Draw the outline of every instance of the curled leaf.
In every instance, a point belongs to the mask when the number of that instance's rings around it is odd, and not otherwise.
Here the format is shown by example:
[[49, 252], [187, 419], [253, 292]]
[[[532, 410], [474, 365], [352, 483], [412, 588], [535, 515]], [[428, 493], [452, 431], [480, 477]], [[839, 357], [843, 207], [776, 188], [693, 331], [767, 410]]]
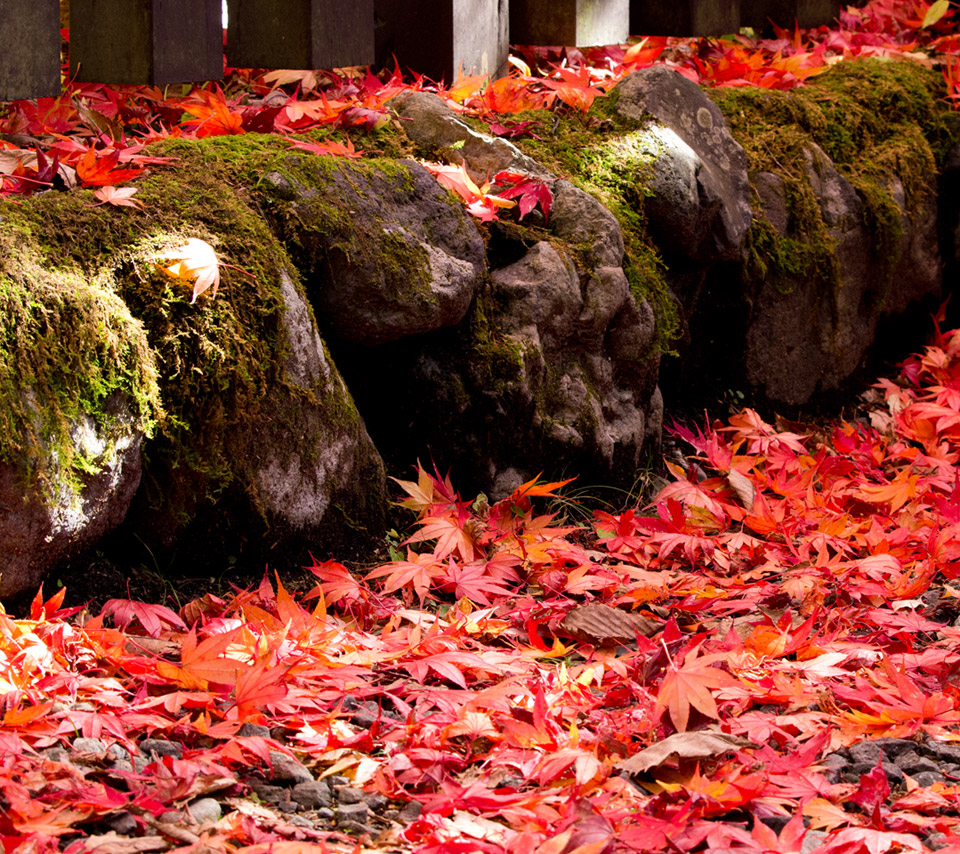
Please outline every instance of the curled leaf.
[[172, 265], [163, 268], [166, 273], [174, 278], [194, 282], [191, 303], [194, 303], [199, 295], [208, 289], [212, 289], [212, 296], [216, 295], [220, 279], [219, 261], [212, 246], [205, 241], [191, 237], [186, 244], [159, 256], [160, 260], [175, 261]]

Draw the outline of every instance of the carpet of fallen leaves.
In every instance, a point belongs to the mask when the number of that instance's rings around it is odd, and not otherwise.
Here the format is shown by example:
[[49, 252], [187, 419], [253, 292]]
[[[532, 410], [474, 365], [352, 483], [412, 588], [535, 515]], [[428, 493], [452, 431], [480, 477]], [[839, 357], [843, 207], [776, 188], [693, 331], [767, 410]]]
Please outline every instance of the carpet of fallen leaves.
[[[666, 64], [695, 81], [708, 86], [795, 87], [839, 61], [864, 57], [905, 58], [941, 69], [945, 84], [944, 99], [955, 106], [960, 98], [960, 36], [955, 32], [959, 11], [945, 0], [873, 0], [864, 7], [844, 9], [836, 26], [805, 30], [776, 30], [776, 38], [762, 39], [743, 34], [723, 39], [645, 38], [631, 45], [614, 45], [581, 51], [573, 48], [520, 48], [511, 61], [512, 73], [504, 78], [466, 77], [445, 85], [416, 75], [404, 77], [400, 70], [376, 76], [363, 69], [322, 72], [225, 69], [224, 82], [194, 86], [107, 86], [66, 81], [60, 96], [10, 102], [0, 105], [0, 196], [19, 197], [46, 190], [92, 189], [97, 203], [136, 209], [135, 187], [124, 187], [149, 169], [169, 165], [171, 158], [149, 153], [148, 144], [171, 137], [196, 138], [230, 134], [273, 133], [292, 136], [312, 131], [345, 135], [365, 132], [375, 145], [375, 131], [392, 121], [388, 100], [409, 89], [436, 91], [457, 110], [486, 121], [492, 134], [510, 138], [536, 132], [531, 123], [507, 118], [530, 109], [555, 109], [585, 112], [626, 74], [658, 63]], [[361, 157], [349, 138], [324, 143], [295, 141], [291, 145], [319, 155]], [[502, 203], [493, 186], [466, 200], [476, 214], [493, 219]]]
[[924, 353], [906, 360], [897, 379], [879, 382], [867, 417], [825, 429], [767, 424], [752, 410], [695, 430], [677, 428], [691, 454], [648, 508], [596, 513], [592, 523], [570, 524], [537, 508], [564, 486], [530, 481], [501, 502], [462, 501], [447, 478], [420, 470], [416, 481], [398, 482], [418, 520], [397, 559], [362, 574], [332, 561], [312, 565], [314, 589], [294, 597], [277, 578], [223, 599], [208, 594], [175, 612], [163, 606], [113, 599], [94, 618], [37, 595], [28, 620], [0, 614], [0, 832], [6, 852], [240, 852], [383, 851], [581, 854], [772, 851], [850, 854], [960, 848], [960, 380], [960, 330], [939, 332]]

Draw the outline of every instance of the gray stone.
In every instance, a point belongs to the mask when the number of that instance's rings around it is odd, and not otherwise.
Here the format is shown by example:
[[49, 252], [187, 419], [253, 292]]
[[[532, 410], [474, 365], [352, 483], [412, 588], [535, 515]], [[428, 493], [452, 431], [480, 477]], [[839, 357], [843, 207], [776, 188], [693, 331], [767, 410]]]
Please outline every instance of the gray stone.
[[405, 822], [412, 822], [418, 819], [423, 809], [423, 804], [418, 801], [410, 801], [401, 809], [400, 813], [401, 819]]
[[290, 156], [290, 165], [303, 175], [289, 188], [273, 187], [276, 192], [287, 197], [289, 216], [277, 221], [278, 232], [288, 243], [299, 270], [305, 275], [306, 289], [326, 335], [365, 346], [375, 346], [460, 323], [485, 275], [484, 244], [475, 224], [460, 204], [452, 204], [447, 192], [418, 162], [402, 161], [395, 173], [361, 168], [348, 162], [331, 166], [315, 158]]
[[107, 750], [106, 744], [101, 738], [77, 737], [72, 741], [71, 745], [73, 750], [80, 753], [102, 756], [106, 754]]
[[196, 800], [187, 805], [187, 811], [191, 817], [196, 823], [201, 824], [219, 821], [222, 815], [221, 805], [215, 798], [205, 797]]
[[[900, 257], [894, 269], [884, 270], [874, 252], [874, 237], [865, 222], [865, 203], [850, 182], [841, 175], [823, 151], [811, 144], [805, 151], [807, 173], [832, 244], [841, 283], [824, 295], [824, 285], [810, 277], [764, 282], [752, 298], [744, 351], [746, 379], [770, 400], [792, 405], [806, 404], [818, 392], [836, 390], [856, 372], [875, 343], [878, 327], [883, 318], [903, 313], [908, 307], [937, 297], [942, 286], [937, 236], [937, 202], [932, 190], [919, 189], [909, 210], [902, 184], [894, 174], [887, 179], [891, 195], [900, 208], [902, 232], [898, 245], [884, 250]], [[782, 181], [768, 173], [753, 177], [762, 213], [780, 236], [793, 236], [793, 228], [783, 200]]]
[[279, 751], [271, 750], [269, 753], [271, 766], [270, 775], [270, 782], [291, 785], [312, 782], [314, 778], [310, 772], [296, 759]]
[[960, 744], [939, 742], [930, 740], [923, 745], [923, 751], [929, 755], [943, 763], [950, 762], [960, 764]]
[[[36, 588], [49, 570], [74, 556], [122, 523], [141, 479], [143, 436], [126, 395], [115, 393], [107, 403], [105, 419], [99, 421], [86, 413], [74, 420], [69, 430], [69, 439], [74, 456], [85, 461], [86, 473], [58, 470], [58, 452], [48, 446], [37, 450], [49, 456], [44, 465], [50, 476], [48, 485], [31, 484], [25, 487], [23, 478], [28, 477], [20, 461], [0, 461], [0, 551], [4, 556], [4, 566], [0, 581], [0, 598]], [[33, 404], [37, 428], [41, 427], [41, 404], [50, 405], [50, 401], [40, 401], [29, 388], [23, 392], [29, 406]]]
[[278, 803], [287, 799], [288, 794], [287, 790], [283, 786], [273, 785], [260, 780], [251, 780], [247, 782], [250, 788], [257, 796], [262, 801], [270, 803]]
[[267, 726], [245, 722], [238, 731], [237, 735], [241, 737], [253, 737], [270, 738], [270, 730]]
[[875, 765], [882, 758], [882, 748], [877, 742], [868, 740], [856, 743], [847, 748], [850, 759], [854, 764], [869, 763]]
[[353, 804], [343, 804], [339, 806], [336, 811], [338, 826], [344, 822], [356, 822], [360, 824], [365, 824], [368, 818], [369, 811], [365, 803], [360, 802]]
[[[262, 398], [246, 405], [241, 418], [230, 419], [219, 434], [228, 488], [204, 474], [189, 472], [159, 457], [150, 467], [152, 486], [168, 497], [160, 507], [152, 505], [148, 493], [139, 494], [132, 526], [152, 550], [175, 548], [182, 538], [193, 534], [191, 552], [211, 557], [215, 551], [219, 562], [242, 542], [251, 558], [262, 549], [274, 554], [303, 554], [320, 542], [333, 548], [359, 536], [356, 532], [366, 526], [368, 535], [382, 529], [386, 504], [385, 476], [382, 462], [340, 374], [325, 347], [300, 284], [286, 268], [276, 270], [279, 305], [273, 321], [277, 326], [279, 374], [261, 390]], [[206, 449], [208, 443], [200, 431], [190, 431], [190, 437]], [[185, 525], [183, 516], [194, 517]]]
[[908, 774], [912, 776], [921, 772], [928, 772], [939, 773], [940, 767], [936, 762], [926, 757], [921, 756], [914, 751], [909, 751], [901, 754], [894, 759], [895, 764]]
[[584, 247], [591, 263], [599, 267], [618, 267], [623, 263], [624, 255], [623, 237], [616, 217], [594, 197], [565, 180], [559, 180], [550, 185], [553, 197], [550, 220], [550, 229], [552, 233], [569, 243]]
[[390, 801], [383, 795], [375, 793], [372, 794], [364, 793], [364, 801], [372, 812], [377, 813], [383, 813]]
[[365, 802], [364, 794], [361, 790], [348, 786], [337, 788], [336, 795], [338, 804], [343, 805], [351, 805]]
[[919, 745], [914, 741], [909, 739], [893, 738], [879, 738], [874, 742], [879, 745], [885, 757], [898, 760], [896, 764], [900, 764], [899, 757], [904, 754], [910, 752], [917, 752]]
[[730, 133], [722, 113], [696, 84], [665, 66], [653, 66], [630, 75], [618, 84], [616, 109], [622, 116], [640, 121], [653, 116], [657, 123], [636, 133], [649, 135], [652, 158], [650, 188], [654, 195], [645, 202], [650, 232], [666, 256], [706, 263], [739, 258], [752, 218], [746, 154]]
[[946, 778], [940, 773], [929, 771], [923, 771], [910, 775], [919, 786], [924, 787], [928, 787], [938, 783], [946, 782]]
[[139, 742], [138, 749], [142, 756], [149, 758], [167, 756], [171, 756], [178, 759], [182, 758], [183, 752], [182, 744], [165, 739], [153, 738], [148, 738]]
[[122, 810], [104, 817], [103, 821], [106, 826], [116, 833], [123, 836], [132, 836], [137, 832], [139, 825], [136, 817], [131, 813], [125, 810]]
[[326, 781], [314, 781], [299, 783], [294, 786], [291, 793], [292, 799], [306, 809], [315, 809], [321, 807], [329, 807], [332, 802], [331, 790]]
[[404, 132], [411, 140], [424, 149], [442, 151], [445, 159], [454, 164], [463, 164], [473, 179], [482, 182], [503, 170], [520, 171], [543, 177], [548, 175], [543, 166], [525, 155], [512, 143], [504, 139], [481, 133], [462, 120], [443, 99], [433, 93], [419, 92], [405, 92], [388, 101], [402, 119]]

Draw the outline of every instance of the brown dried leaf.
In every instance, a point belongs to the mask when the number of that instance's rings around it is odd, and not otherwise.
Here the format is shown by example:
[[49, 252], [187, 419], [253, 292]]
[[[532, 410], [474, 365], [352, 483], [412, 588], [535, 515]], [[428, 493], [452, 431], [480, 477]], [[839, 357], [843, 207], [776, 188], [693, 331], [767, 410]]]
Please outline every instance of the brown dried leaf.
[[726, 478], [728, 483], [740, 500], [741, 504], [748, 512], [752, 510], [756, 495], [756, 491], [753, 483], [746, 475], [732, 469], [727, 473]]
[[627, 642], [635, 640], [637, 633], [649, 636], [654, 634], [663, 627], [659, 622], [600, 603], [588, 603], [568, 612], [560, 626], [573, 637], [592, 643]]
[[682, 758], [701, 759], [721, 755], [739, 748], [757, 746], [747, 739], [723, 733], [708, 731], [694, 731], [677, 733], [640, 751], [630, 758], [617, 763], [616, 767], [631, 774], [643, 773], [651, 768], [660, 766], [672, 756]]
[[157, 836], [150, 836], [134, 838], [120, 836], [113, 831], [104, 834], [92, 836], [82, 839], [82, 846], [78, 851], [83, 852], [96, 852], [96, 854], [144, 854], [144, 852], [163, 851], [168, 849], [169, 845], [167, 841]]

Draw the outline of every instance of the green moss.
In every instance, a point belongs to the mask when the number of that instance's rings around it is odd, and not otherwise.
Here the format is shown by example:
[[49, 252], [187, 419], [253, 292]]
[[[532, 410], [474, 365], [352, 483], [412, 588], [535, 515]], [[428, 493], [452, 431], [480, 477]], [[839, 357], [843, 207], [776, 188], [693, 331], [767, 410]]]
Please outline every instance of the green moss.
[[[283, 174], [277, 172], [260, 187], [265, 191], [261, 200], [278, 224], [285, 244], [296, 260], [298, 268], [310, 279], [322, 280], [326, 274], [317, 264], [339, 256], [349, 265], [369, 268], [382, 278], [384, 294], [422, 301], [424, 306], [437, 300], [431, 288], [432, 274], [427, 249], [386, 222], [380, 214], [380, 199], [387, 193], [415, 193], [414, 180], [408, 164], [381, 157], [360, 160], [292, 155], [282, 161]], [[284, 188], [296, 188], [297, 206], [285, 205], [282, 200], [289, 190]], [[462, 219], [467, 218], [461, 204], [455, 209]]]
[[[137, 181], [144, 211], [93, 206], [90, 191], [48, 192], [19, 203], [0, 199], [4, 235], [25, 257], [18, 270], [7, 254], [0, 297], [7, 305], [5, 317], [17, 319], [18, 338], [11, 341], [9, 328], [0, 359], [5, 365], [14, 360], [42, 400], [53, 388], [56, 411], [42, 414], [43, 430], [34, 429], [16, 394], [3, 392], [5, 436], [27, 436], [31, 442], [46, 441], [59, 429], [58, 445], [65, 441], [65, 426], [76, 411], [86, 411], [98, 421], [105, 419], [104, 402], [114, 388], [130, 393], [138, 403], [141, 426], [159, 433], [148, 449], [150, 460], [215, 496], [230, 484], [241, 469], [224, 437], [237, 424], [256, 432], [258, 420], [268, 421], [271, 413], [260, 411], [268, 389], [284, 382], [282, 370], [288, 346], [282, 325], [279, 270], [295, 274], [286, 253], [272, 233], [247, 186], [284, 162], [286, 146], [274, 137], [250, 135], [193, 141], [171, 140], [155, 147], [151, 153], [178, 158], [176, 165], [160, 167]], [[249, 276], [223, 266], [218, 296], [203, 295], [191, 306], [190, 284], [169, 278], [160, 268], [158, 256], [192, 236], [212, 243], [221, 261], [246, 271]], [[106, 316], [108, 306], [127, 306], [144, 345], [117, 356], [109, 322], [74, 322], [79, 312], [68, 307], [96, 287], [100, 290], [88, 299]], [[287, 386], [290, 395], [317, 395], [318, 390]], [[7, 458], [18, 450], [7, 441], [0, 451]], [[155, 364], [154, 390], [147, 381]], [[49, 320], [60, 313], [64, 319], [55, 325]], [[301, 449], [307, 457], [319, 449]]]
[[496, 324], [495, 319], [500, 313], [497, 309], [489, 292], [485, 291], [478, 295], [469, 319], [470, 328], [467, 338], [471, 345], [471, 366], [477, 374], [475, 378], [480, 388], [500, 399], [523, 377], [525, 366], [523, 346], [505, 337]]
[[[548, 111], [530, 111], [511, 117], [520, 122], [536, 122], [536, 138], [525, 137], [515, 140], [521, 150], [557, 175], [565, 178], [594, 196], [615, 215], [623, 232], [626, 258], [625, 267], [634, 297], [649, 302], [654, 310], [657, 325], [654, 349], [669, 353], [680, 332], [678, 308], [666, 285], [663, 265], [647, 232], [644, 206], [651, 165], [657, 154], [648, 135], [639, 132], [645, 125], [616, 115], [615, 110], [616, 93], [609, 97], [596, 100], [592, 114], [585, 120], [577, 114], [561, 114]], [[582, 264], [585, 247], [568, 247]]]
[[835, 250], [811, 185], [805, 151], [812, 143], [819, 146], [864, 200], [864, 222], [872, 235], [874, 257], [884, 274], [879, 289], [884, 292], [899, 261], [903, 227], [901, 212], [889, 182], [893, 174], [903, 183], [908, 217], [934, 188], [938, 164], [949, 148], [952, 134], [940, 96], [943, 82], [938, 74], [913, 63], [864, 60], [840, 63], [804, 87], [782, 92], [747, 87], [709, 90], [709, 94], [721, 108], [733, 134], [746, 151], [751, 173], [772, 172], [784, 179], [790, 220], [789, 235], [778, 235], [759, 211], [747, 240], [749, 255], [745, 270], [746, 282], [771, 281], [783, 290], [796, 278], [813, 279], [826, 294], [834, 294], [841, 285]]
[[[77, 485], [85, 474], [94, 474], [115, 452], [110, 442], [132, 427], [150, 435], [161, 412], [155, 363], [143, 327], [131, 315], [104, 278], [92, 280], [68, 272], [42, 269], [19, 244], [12, 229], [0, 231], [0, 254], [4, 258], [0, 284], [0, 459], [19, 464], [26, 484], [40, 484], [49, 495], [66, 483]], [[104, 451], [91, 459], [71, 439], [71, 430], [84, 415], [95, 415], [101, 436], [109, 441]]]

